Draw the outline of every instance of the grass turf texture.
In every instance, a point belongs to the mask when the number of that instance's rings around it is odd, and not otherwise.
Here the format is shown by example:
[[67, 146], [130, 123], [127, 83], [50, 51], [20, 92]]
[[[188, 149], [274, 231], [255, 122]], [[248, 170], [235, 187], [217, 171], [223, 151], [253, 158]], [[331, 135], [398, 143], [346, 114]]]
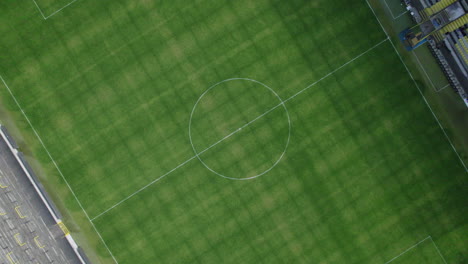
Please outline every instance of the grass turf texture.
[[434, 243], [430, 239], [426, 239], [407, 251], [403, 252], [403, 254], [395, 258], [391, 263], [394, 264], [418, 263], [437, 264], [445, 264], [444, 260], [438, 254], [437, 249]]
[[[33, 4], [26, 1], [0, 2], [2, 45], [0, 73], [7, 82], [89, 215], [93, 218], [185, 161], [192, 159], [148, 188], [96, 219], [94, 223], [119, 263], [194, 263], [269, 263], [274, 262], [331, 263], [384, 263], [428, 235], [432, 236], [449, 262], [466, 258], [466, 204], [461, 185], [467, 175], [388, 41], [377, 47], [286, 103], [291, 120], [291, 141], [281, 162], [268, 173], [255, 180], [235, 181], [224, 179], [207, 170], [194, 156], [188, 134], [189, 115], [199, 96], [215, 83], [234, 77], [252, 78], [269, 86], [284, 100], [386, 39], [366, 3], [360, 0], [274, 1], [90, 1], [82, 0], [44, 21]], [[288, 131], [284, 109], [278, 108], [202, 154], [201, 158], [217, 171], [238, 177], [259, 173], [272, 165], [284, 146]], [[278, 99], [259, 85], [240, 81], [222, 86], [202, 100], [193, 118], [193, 142], [199, 152], [276, 104]], [[35, 155], [52, 175], [51, 162], [39, 145], [7, 91], [1, 89], [2, 101], [15, 117]], [[102, 262], [112, 262], [101, 244], [97, 250]], [[66, 189], [57, 176], [54, 188]], [[399, 263], [413, 263], [409, 257], [398, 259]], [[56, 6], [51, 0], [38, 0], [48, 6]], [[76, 205], [69, 205], [69, 210], [78, 210]]]

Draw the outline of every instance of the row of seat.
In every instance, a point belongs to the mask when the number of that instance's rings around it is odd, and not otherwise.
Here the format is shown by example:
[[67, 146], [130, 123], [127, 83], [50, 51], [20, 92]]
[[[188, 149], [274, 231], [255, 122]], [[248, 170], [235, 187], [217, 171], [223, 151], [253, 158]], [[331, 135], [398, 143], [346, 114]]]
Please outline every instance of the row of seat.
[[460, 69], [468, 79], [468, 46], [467, 27], [465, 26], [462, 27], [457, 29], [453, 31], [446, 34], [445, 43], [447, 47], [452, 53], [452, 54], [459, 65]]
[[454, 31], [460, 28], [465, 27], [468, 23], [468, 14], [465, 14], [465, 15], [456, 20], [451, 23], [447, 25], [442, 29], [441, 28], [441, 33], [444, 34]]
[[422, 2], [424, 7], [424, 4], [426, 4], [425, 9], [422, 11], [428, 16], [430, 16], [437, 13], [441, 11], [450, 5], [456, 2], [458, 0], [421, 0], [421, 4]]

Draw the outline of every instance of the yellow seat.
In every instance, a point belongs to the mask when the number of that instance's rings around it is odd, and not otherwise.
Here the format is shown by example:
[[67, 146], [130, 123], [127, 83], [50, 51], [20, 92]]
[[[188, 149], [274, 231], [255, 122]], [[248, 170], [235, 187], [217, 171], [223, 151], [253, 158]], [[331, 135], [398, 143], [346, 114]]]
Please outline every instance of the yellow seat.
[[464, 53], [460, 47], [459, 43], [456, 43], [455, 46], [460, 54], [461, 54], [463, 59], [466, 64], [468, 64], [468, 59], [465, 53], [465, 51]]
[[465, 14], [465, 15], [450, 23], [444, 27], [440, 30], [443, 34], [454, 31], [459, 28], [465, 26], [463, 25], [468, 24], [468, 14]]
[[452, 4], [458, 0], [443, 0], [430, 7], [425, 9], [426, 10], [426, 14], [430, 15], [429, 16], [437, 13], [441, 11], [447, 7], [448, 6]]

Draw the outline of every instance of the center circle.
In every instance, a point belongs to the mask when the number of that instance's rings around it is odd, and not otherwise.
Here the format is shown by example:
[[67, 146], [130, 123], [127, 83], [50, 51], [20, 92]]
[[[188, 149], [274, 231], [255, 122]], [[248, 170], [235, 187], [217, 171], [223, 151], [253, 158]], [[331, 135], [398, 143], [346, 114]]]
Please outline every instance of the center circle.
[[274, 90], [261, 82], [252, 79], [242, 78], [232, 78], [217, 83], [207, 89], [198, 99], [192, 109], [189, 122], [189, 140], [196, 157], [206, 168], [217, 175], [227, 179], [236, 180], [247, 180], [257, 178], [271, 171], [281, 160], [285, 154], [289, 144], [291, 132], [291, 122], [289, 114], [284, 102]]

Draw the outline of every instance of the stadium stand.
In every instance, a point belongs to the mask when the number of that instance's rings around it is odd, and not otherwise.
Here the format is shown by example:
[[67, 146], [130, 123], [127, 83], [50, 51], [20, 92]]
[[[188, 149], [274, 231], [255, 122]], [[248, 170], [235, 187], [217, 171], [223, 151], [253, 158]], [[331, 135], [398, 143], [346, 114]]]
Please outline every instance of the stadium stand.
[[414, 27], [405, 30], [400, 34], [400, 38], [403, 42], [409, 51], [427, 42], [432, 53], [437, 60], [455, 92], [461, 96], [468, 108], [468, 0], [403, 0], [416, 23]]
[[[18, 150], [18, 146], [7, 131], [6, 127], [0, 124], [0, 139], [3, 139], [7, 144], [11, 152], [14, 156], [27, 177], [55, 222], [62, 230], [65, 238], [82, 264], [86, 264], [91, 263], [81, 247], [79, 247], [65, 226], [62, 221], [62, 216], [53, 202], [47, 194], [45, 190], [22, 153]], [[10, 193], [5, 194], [11, 202], [15, 202], [16, 198]], [[46, 263], [55, 263], [46, 252], [44, 256], [50, 261]], [[7, 219], [6, 223], [10, 226], [10, 230], [15, 228], [11, 222]], [[11, 263], [16, 263], [14, 260], [9, 258]], [[15, 240], [20, 244], [21, 239]], [[0, 214], [4, 210], [0, 207]], [[0, 244], [0, 246], [4, 246]]]

